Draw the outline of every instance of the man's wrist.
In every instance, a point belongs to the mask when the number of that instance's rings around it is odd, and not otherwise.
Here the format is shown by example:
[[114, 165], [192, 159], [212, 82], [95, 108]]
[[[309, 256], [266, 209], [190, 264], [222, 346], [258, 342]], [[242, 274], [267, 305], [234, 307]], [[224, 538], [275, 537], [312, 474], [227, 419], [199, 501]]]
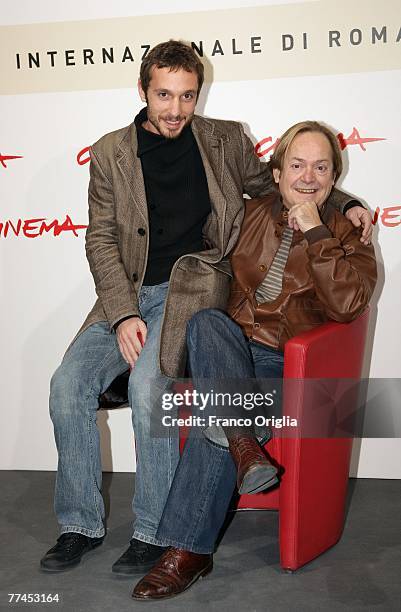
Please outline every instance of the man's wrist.
[[310, 245], [322, 239], [328, 238], [332, 238], [332, 233], [326, 225], [322, 224], [309, 229], [303, 234], [307, 240], [309, 245]]

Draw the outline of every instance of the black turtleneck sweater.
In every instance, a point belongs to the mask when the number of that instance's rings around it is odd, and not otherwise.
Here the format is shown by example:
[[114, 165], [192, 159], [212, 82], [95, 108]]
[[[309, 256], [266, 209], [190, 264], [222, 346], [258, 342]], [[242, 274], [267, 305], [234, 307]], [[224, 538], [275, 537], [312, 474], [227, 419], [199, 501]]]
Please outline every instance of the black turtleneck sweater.
[[138, 156], [141, 160], [147, 200], [150, 235], [148, 261], [143, 285], [155, 285], [169, 280], [171, 270], [176, 260], [182, 255], [205, 249], [202, 234], [202, 229], [211, 208], [207, 182], [203, 164], [196, 140], [190, 126], [185, 127], [177, 139], [169, 139], [144, 129], [142, 125], [147, 119], [146, 107], [135, 118], [138, 141]]

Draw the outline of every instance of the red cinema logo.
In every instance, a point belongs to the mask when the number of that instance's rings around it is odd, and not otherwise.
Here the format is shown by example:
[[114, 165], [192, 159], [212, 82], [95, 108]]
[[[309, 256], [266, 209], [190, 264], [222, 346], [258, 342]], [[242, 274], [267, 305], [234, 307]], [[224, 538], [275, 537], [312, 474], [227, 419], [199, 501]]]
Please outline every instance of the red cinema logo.
[[86, 229], [88, 225], [74, 224], [70, 217], [67, 213], [63, 221], [56, 219], [49, 221], [45, 218], [16, 219], [16, 221], [8, 220], [0, 223], [0, 238], [6, 238], [12, 236], [30, 238], [37, 238], [49, 233], [56, 238], [63, 233], [71, 233], [78, 238], [78, 232]]
[[[342, 132], [337, 135], [341, 150], [343, 150], [348, 146], [358, 145], [364, 151], [366, 151], [366, 144], [387, 140], [384, 138], [377, 138], [361, 137], [358, 130], [355, 126], [350, 135], [346, 138]], [[263, 157], [274, 151], [279, 142], [279, 138], [273, 139], [272, 135], [264, 138], [256, 144], [254, 148], [255, 152], [259, 158]], [[89, 156], [90, 147], [86, 147], [79, 151], [76, 158], [77, 163], [82, 166], [91, 161]]]
[[268, 137], [263, 139], [255, 145], [255, 151], [258, 157], [262, 157], [270, 153], [271, 152], [273, 152], [279, 142], [279, 139], [277, 138], [274, 143], [262, 149], [263, 146], [269, 143], [270, 143], [274, 142], [271, 136]]
[[90, 154], [89, 156], [90, 147], [85, 147], [78, 153], [76, 159], [78, 164], [80, 165], [84, 165], [90, 161]]
[[387, 140], [384, 138], [362, 138], [360, 135], [358, 130], [354, 127], [351, 135], [347, 138], [340, 132], [337, 136], [340, 144], [341, 150], [343, 150], [348, 146], [359, 145], [362, 150], [366, 152], [366, 148], [365, 144], [380, 141]]
[[375, 209], [373, 216], [372, 223], [375, 226], [380, 218], [381, 224], [385, 227], [393, 228], [401, 225], [401, 206], [383, 207], [381, 214], [380, 213], [381, 210], [379, 206]]
[[0, 152], [0, 163], [2, 167], [7, 168], [6, 161], [8, 161], [16, 159], [20, 159], [24, 156], [10, 155], [2, 155]]
[[[366, 145], [374, 142], [387, 140], [383, 138], [361, 137], [357, 127], [354, 127], [350, 135], [346, 138], [343, 133], [339, 133], [337, 136], [342, 151], [348, 146], [359, 146], [364, 151], [366, 151]], [[255, 146], [255, 151], [259, 158], [273, 152], [279, 141], [278, 137], [273, 143], [273, 137], [269, 136], [259, 141]]]

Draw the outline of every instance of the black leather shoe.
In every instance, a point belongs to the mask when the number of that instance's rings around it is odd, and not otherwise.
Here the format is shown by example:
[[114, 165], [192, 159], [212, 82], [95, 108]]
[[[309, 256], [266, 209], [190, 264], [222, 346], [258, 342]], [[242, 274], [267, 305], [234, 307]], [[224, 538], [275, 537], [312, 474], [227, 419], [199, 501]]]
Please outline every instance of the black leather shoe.
[[102, 544], [104, 538], [91, 538], [79, 533], [72, 532], [68, 532], [61, 535], [58, 539], [56, 545], [47, 552], [40, 562], [40, 566], [43, 571], [52, 572], [60, 572], [74, 567], [80, 563], [83, 555]]
[[129, 547], [117, 561], [112, 565], [112, 573], [130, 575], [147, 571], [152, 568], [165, 551], [166, 547], [157, 546], [152, 544], [141, 541], [136, 538], [131, 539]]

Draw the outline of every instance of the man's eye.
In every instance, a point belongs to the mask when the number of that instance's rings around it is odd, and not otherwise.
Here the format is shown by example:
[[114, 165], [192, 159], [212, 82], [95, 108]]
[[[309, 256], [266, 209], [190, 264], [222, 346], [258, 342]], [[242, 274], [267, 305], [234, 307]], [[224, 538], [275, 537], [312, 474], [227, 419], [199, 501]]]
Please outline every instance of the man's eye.
[[164, 98], [168, 97], [167, 96], [167, 92], [159, 92], [159, 97]]
[[192, 100], [194, 96], [193, 95], [192, 93], [188, 93], [184, 94], [184, 99], [187, 100]]
[[290, 166], [294, 169], [297, 170], [299, 170], [301, 166], [300, 165], [299, 163], [294, 163]]
[[317, 168], [319, 172], [323, 172], [322, 173], [327, 171], [327, 166], [321, 165], [319, 166], [317, 167], [319, 168]]

